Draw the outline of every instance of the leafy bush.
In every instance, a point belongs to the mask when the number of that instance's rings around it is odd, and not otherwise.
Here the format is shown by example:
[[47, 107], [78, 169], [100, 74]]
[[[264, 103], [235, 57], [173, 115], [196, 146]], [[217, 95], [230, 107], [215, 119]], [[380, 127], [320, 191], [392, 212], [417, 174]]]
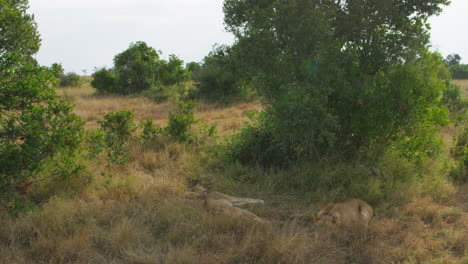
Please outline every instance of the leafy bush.
[[159, 135], [163, 133], [163, 129], [159, 126], [156, 124], [154, 124], [152, 119], [149, 118], [141, 122], [139, 126], [143, 129], [141, 135], [140, 133], [139, 137], [142, 141], [146, 143], [153, 142], [157, 139]]
[[234, 0], [226, 0], [224, 4], [225, 20], [228, 30], [235, 34], [237, 39], [235, 47], [236, 61], [249, 77], [250, 84], [255, 86], [266, 111], [264, 123], [252, 130], [255, 136], [261, 136], [267, 146], [256, 148], [260, 152], [253, 154], [259, 159], [271, 155], [267, 160], [275, 160], [280, 156], [284, 157], [282, 164], [301, 158], [320, 158], [333, 151], [346, 158], [354, 158], [359, 151], [366, 148], [383, 148], [396, 140], [411, 136], [411, 131], [421, 126], [427, 128], [443, 125], [447, 119], [439, 116], [447, 111], [439, 108], [440, 94], [445, 89], [449, 74], [440, 55], [428, 51], [429, 40], [425, 18], [440, 12], [442, 5], [447, 4], [447, 0], [434, 0], [403, 5], [364, 5], [350, 1], [342, 1], [335, 5], [323, 4], [320, 0], [306, 1], [269, 1], [265, 2]]
[[468, 79], [468, 64], [462, 64], [460, 65], [453, 65], [449, 67], [450, 71], [452, 75], [452, 78], [457, 79]]
[[194, 96], [211, 101], [225, 103], [235, 99], [243, 98], [246, 99], [251, 95], [245, 85], [243, 85], [241, 72], [235, 60], [233, 47], [223, 46], [215, 46], [213, 51], [211, 51], [209, 55], [205, 57], [202, 65], [198, 70], [196, 66], [192, 66], [197, 70], [193, 72], [192, 78], [196, 83], [196, 89]]
[[93, 78], [91, 82], [91, 86], [95, 88], [98, 92], [99, 93], [114, 93], [115, 85], [115, 78], [116, 80], [115, 74], [113, 70], [109, 70], [105, 68], [101, 68], [101, 69], [96, 70], [92, 75]]
[[183, 101], [178, 101], [179, 110], [175, 113], [170, 112], [169, 115], [168, 125], [165, 129], [165, 131], [169, 136], [178, 141], [192, 141], [195, 139], [195, 135], [190, 131], [191, 126], [197, 122], [194, 115], [195, 101], [189, 101], [185, 102]]
[[467, 106], [468, 102], [462, 98], [461, 94], [461, 90], [459, 86], [451, 83], [449, 83], [443, 93], [443, 98], [442, 96], [441, 104], [445, 105], [451, 112], [456, 112], [464, 110]]
[[186, 81], [189, 77], [189, 73], [183, 67], [183, 61], [179, 59], [174, 55], [170, 55], [169, 62], [159, 58], [161, 52], [156, 50], [149, 46], [144, 42], [139, 41], [135, 43], [131, 43], [128, 49], [118, 54], [114, 58], [114, 68], [109, 70], [105, 69], [100, 69], [93, 74], [94, 79], [91, 85], [96, 88], [99, 92], [104, 93], [131, 94], [139, 93], [153, 89], [163, 85], [171, 85]]
[[466, 125], [462, 127], [460, 135], [456, 138], [455, 139], [454, 143], [455, 142], [454, 146], [451, 151], [453, 156], [457, 159], [459, 160], [458, 171], [453, 178], [457, 181], [462, 182], [468, 180], [468, 126]]
[[[0, 42], [0, 166], [0, 206], [9, 209], [11, 213], [27, 204], [27, 188], [44, 177], [54, 180], [58, 177], [68, 178], [78, 171], [80, 167], [76, 164], [74, 158], [77, 154], [83, 135], [83, 122], [72, 111], [71, 105], [61, 99], [49, 85], [54, 82], [54, 76], [49, 67], [40, 67], [31, 56], [38, 51], [40, 43], [39, 35], [32, 15], [27, 14], [28, 1], [3, 1], [0, 14], [0, 31], [2, 35]], [[47, 175], [41, 175], [42, 171]]]
[[107, 113], [102, 120], [97, 120], [101, 127], [101, 128], [92, 132], [89, 137], [88, 140], [90, 146], [88, 151], [90, 156], [92, 157], [99, 156], [103, 151], [108, 161], [107, 167], [110, 169], [112, 164], [125, 164], [128, 160], [127, 150], [126, 146], [132, 134], [137, 128], [134, 122], [134, 113], [130, 110], [122, 110], [120, 111]]
[[60, 86], [63, 87], [75, 86], [79, 86], [81, 82], [80, 80], [80, 76], [78, 74], [71, 72], [64, 75], [62, 76], [60, 80]]

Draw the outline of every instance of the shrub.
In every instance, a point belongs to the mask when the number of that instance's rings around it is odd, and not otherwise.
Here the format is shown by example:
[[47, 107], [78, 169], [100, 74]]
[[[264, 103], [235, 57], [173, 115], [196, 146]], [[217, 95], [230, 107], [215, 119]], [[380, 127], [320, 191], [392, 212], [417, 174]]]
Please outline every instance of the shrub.
[[92, 75], [93, 79], [91, 82], [91, 86], [95, 88], [98, 92], [99, 93], [114, 93], [115, 85], [115, 74], [113, 70], [109, 70], [105, 68], [103, 68], [96, 70]]
[[101, 127], [101, 128], [92, 132], [89, 136], [88, 141], [90, 146], [88, 150], [90, 156], [92, 157], [99, 156], [103, 151], [108, 161], [107, 167], [110, 169], [112, 164], [125, 164], [128, 160], [127, 150], [126, 146], [132, 134], [137, 128], [134, 122], [134, 113], [130, 110], [122, 110], [120, 111], [107, 113], [102, 120], [97, 120]]
[[399, 6], [360, 5], [351, 1], [342, 1], [335, 5], [323, 4], [320, 0], [306, 1], [257, 1], [225, 0], [224, 6], [226, 28], [237, 36], [234, 48], [235, 61], [247, 74], [250, 85], [254, 85], [264, 105], [266, 122], [256, 127], [254, 133], [272, 144], [258, 149], [257, 158], [280, 151], [285, 160], [282, 164], [301, 158], [319, 159], [330, 152], [340, 153], [343, 157], [351, 159], [364, 148], [384, 148], [396, 140], [412, 136], [410, 131], [421, 126], [427, 128], [443, 125], [445, 119], [433, 113], [447, 113], [439, 107], [441, 92], [445, 89], [449, 74], [440, 54], [429, 52], [426, 17], [437, 14], [448, 1], [434, 0]]
[[449, 67], [450, 71], [452, 75], [452, 78], [457, 79], [468, 79], [468, 64], [462, 64], [460, 65], [453, 65]]
[[163, 133], [163, 129], [159, 126], [156, 124], [154, 124], [152, 119], [149, 118], [141, 122], [139, 126], [143, 129], [141, 135], [140, 133], [139, 137], [144, 143], [155, 142], [159, 135]]
[[454, 146], [451, 151], [452, 155], [459, 161], [458, 168], [457, 167], [458, 172], [452, 175], [455, 180], [459, 182], [465, 182], [468, 178], [468, 127], [466, 124], [461, 130], [461, 132], [459, 136], [455, 138], [454, 142]]
[[175, 113], [170, 112], [169, 115], [168, 125], [165, 129], [165, 131], [169, 136], [178, 141], [192, 141], [195, 139], [195, 135], [190, 131], [191, 126], [197, 122], [194, 115], [195, 101], [189, 101], [185, 102], [183, 101], [178, 101], [179, 110]]
[[246, 87], [243, 83], [240, 68], [236, 64], [233, 47], [223, 46], [215, 46], [208, 56], [205, 57], [202, 65], [198, 70], [196, 66], [192, 66], [197, 69], [193, 74], [192, 78], [196, 83], [196, 90], [194, 96], [205, 99], [209, 101], [226, 103], [235, 99], [246, 99], [251, 95]]
[[133, 94], [140, 93], [151, 90], [158, 90], [161, 85], [172, 85], [186, 81], [189, 77], [188, 71], [183, 68], [183, 61], [179, 59], [174, 55], [170, 55], [169, 62], [159, 58], [161, 52], [149, 46], [144, 42], [139, 41], [135, 43], [131, 43], [128, 49], [118, 54], [114, 58], [114, 68], [110, 69], [100, 69], [93, 74], [94, 79], [91, 85], [100, 92], [108, 93], [127, 94]]
[[27, 190], [29, 186], [45, 177], [54, 180], [58, 177], [67, 178], [73, 175], [80, 167], [75, 162], [75, 157], [78, 153], [83, 134], [83, 122], [72, 111], [71, 105], [61, 99], [49, 85], [54, 82], [54, 76], [49, 67], [40, 67], [31, 56], [36, 53], [40, 45], [40, 40], [33, 17], [26, 12], [28, 1], [2, 1], [0, 16], [0, 31], [2, 35], [0, 42], [0, 166], [0, 207], [7, 208], [9, 212], [13, 213], [27, 204]]
[[61, 76], [59, 82], [60, 80], [60, 86], [63, 87], [75, 86], [79, 86], [81, 82], [80, 80], [80, 76], [78, 74], [71, 72], [65, 75]]
[[161, 60], [161, 69], [159, 70], [158, 77], [163, 85], [173, 85], [184, 82], [189, 80], [190, 73], [183, 67], [183, 61], [178, 58], [178, 57], [174, 55], [170, 55], [168, 61]]

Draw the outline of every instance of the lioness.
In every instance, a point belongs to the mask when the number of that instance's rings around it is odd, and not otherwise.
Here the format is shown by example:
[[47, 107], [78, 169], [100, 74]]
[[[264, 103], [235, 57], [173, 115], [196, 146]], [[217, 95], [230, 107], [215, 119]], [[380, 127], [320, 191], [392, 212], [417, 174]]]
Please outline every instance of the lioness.
[[369, 223], [373, 216], [373, 210], [371, 206], [365, 202], [361, 200], [357, 199], [350, 199], [344, 202], [335, 204], [331, 203], [327, 204], [314, 218], [316, 226], [320, 227], [324, 226], [334, 228], [336, 227], [341, 228], [362, 228], [367, 229]]
[[259, 199], [236, 197], [228, 195], [218, 192], [212, 192], [208, 193], [205, 188], [199, 186], [194, 188], [194, 192], [202, 192], [201, 194], [204, 199], [204, 204], [206, 208], [209, 212], [216, 213], [221, 213], [232, 217], [239, 218], [251, 219], [258, 222], [264, 223], [266, 221], [261, 218], [247, 210], [240, 208], [235, 206], [241, 206], [247, 204], [259, 204], [263, 205], [264, 201]]

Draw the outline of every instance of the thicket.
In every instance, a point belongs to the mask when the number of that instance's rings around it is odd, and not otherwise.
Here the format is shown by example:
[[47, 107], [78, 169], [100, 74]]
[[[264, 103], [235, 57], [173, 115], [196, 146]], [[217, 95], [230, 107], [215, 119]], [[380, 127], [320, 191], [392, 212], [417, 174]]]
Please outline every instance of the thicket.
[[255, 86], [264, 106], [265, 111], [259, 115], [256, 123], [248, 127], [234, 140], [233, 155], [242, 161], [267, 166], [281, 166], [300, 159], [318, 160], [327, 156], [354, 159], [372, 150], [374, 154], [383, 153], [394, 141], [406, 146], [404, 156], [433, 156], [438, 152], [433, 150], [438, 145], [435, 127], [447, 124], [447, 110], [439, 105], [441, 94], [446, 88], [449, 75], [441, 56], [428, 50], [429, 40], [427, 17], [438, 14], [448, 1], [440, 0], [406, 3], [389, 0], [383, 1], [366, 0], [354, 1], [270, 1], [266, 2], [234, 0], [226, 0], [224, 4], [225, 22], [228, 30], [236, 36], [236, 47], [240, 64]]
[[235, 100], [244, 99], [248, 99], [252, 96], [253, 90], [248, 86], [243, 74], [242, 67], [238, 62], [237, 56], [238, 56], [235, 45], [231, 46], [222, 45], [220, 46], [215, 46], [208, 56], [203, 59], [203, 63], [199, 66], [191, 65], [193, 69], [192, 78], [196, 84], [196, 89], [192, 95], [199, 98], [202, 98], [208, 101], [222, 103], [227, 103]]
[[81, 81], [80, 76], [74, 72], [70, 72], [66, 74], [65, 75], [64, 70], [61, 64], [55, 63], [51, 65], [50, 69], [53, 74], [58, 81], [56, 85], [60, 87], [68, 87], [73, 86], [75, 87], [80, 85]]
[[46, 178], [53, 180], [59, 178], [66, 179], [76, 174], [81, 167], [75, 163], [75, 159], [83, 137], [83, 123], [72, 111], [72, 107], [58, 96], [50, 86], [55, 80], [54, 76], [49, 67], [40, 67], [32, 57], [38, 50], [40, 43], [39, 35], [33, 17], [26, 12], [28, 1], [24, 0], [17, 1], [1, 1], [0, 24], [0, 31], [2, 35], [0, 42], [0, 208], [6, 208], [8, 212], [13, 213], [31, 204], [27, 197], [29, 187], [33, 184]]
[[187, 81], [189, 78], [189, 73], [183, 66], [183, 61], [178, 58], [174, 55], [170, 55], [168, 62], [160, 58], [161, 52], [149, 46], [144, 42], [139, 41], [135, 43], [131, 43], [128, 49], [118, 54], [114, 58], [114, 67], [110, 69], [102, 68], [93, 73], [93, 80], [90, 84], [101, 93], [130, 94], [134, 94], [154, 89], [159, 90], [161, 86], [165, 86], [172, 85]]
[[462, 58], [459, 54], [449, 54], [444, 60], [445, 65], [449, 68], [450, 71], [453, 79], [468, 79], [468, 65], [460, 63]]

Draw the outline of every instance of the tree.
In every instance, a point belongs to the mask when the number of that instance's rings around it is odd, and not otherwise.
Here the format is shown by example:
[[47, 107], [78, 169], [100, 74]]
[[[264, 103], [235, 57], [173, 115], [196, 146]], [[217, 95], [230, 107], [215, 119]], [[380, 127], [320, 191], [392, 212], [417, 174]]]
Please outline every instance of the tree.
[[40, 46], [40, 36], [37, 30], [37, 26], [34, 20], [34, 16], [26, 13], [26, 11], [29, 6], [27, 0], [0, 0], [0, 37], [0, 56], [4, 56], [8, 53], [16, 52], [25, 56], [31, 56], [37, 52]]
[[215, 45], [212, 51], [203, 59], [203, 63], [199, 69], [193, 73], [192, 79], [197, 83], [197, 96], [209, 100], [224, 103], [237, 98], [245, 98], [248, 96], [248, 92], [243, 84], [243, 74], [241, 66], [236, 62], [236, 46], [219, 45]]
[[72, 107], [55, 93], [54, 89], [50, 88], [50, 83], [54, 81], [54, 75], [48, 67], [40, 67], [31, 56], [36, 52], [39, 46], [39, 36], [32, 16], [26, 14], [27, 1], [0, 1], [0, 35], [0, 195], [0, 207], [15, 208], [23, 205], [19, 201], [23, 200], [27, 187], [35, 181], [40, 173], [47, 169], [48, 177], [67, 177], [74, 174], [79, 168], [74, 161], [74, 157], [82, 140], [83, 132], [83, 123], [72, 111]]
[[226, 28], [236, 36], [240, 60], [255, 84], [266, 110], [262, 117], [262, 124], [257, 135], [264, 136], [265, 140], [256, 138], [253, 142], [264, 142], [265, 146], [259, 147], [262, 152], [256, 155], [265, 159], [270, 155], [266, 152], [276, 153], [284, 160], [292, 160], [305, 156], [319, 157], [330, 151], [339, 151], [350, 157], [361, 147], [384, 144], [411, 134], [413, 129], [436, 122], [431, 116], [445, 112], [437, 107], [441, 92], [445, 87], [445, 80], [448, 76], [441, 57], [428, 51], [429, 36], [427, 18], [440, 12], [442, 5], [449, 4], [447, 0], [412, 1], [394, 0], [310, 0], [279, 0], [261, 1], [225, 0], [224, 7]]
[[150, 47], [144, 42], [139, 41], [135, 43], [131, 43], [129, 48], [121, 53], [116, 55], [114, 59], [115, 68], [114, 69], [116, 73], [116, 84], [118, 87], [118, 92], [124, 94], [137, 93], [149, 89], [155, 84], [157, 79], [156, 72], [160, 66], [159, 61], [159, 56], [160, 52]]
[[170, 55], [169, 62], [159, 58], [161, 52], [149, 46], [145, 42], [139, 41], [135, 43], [131, 43], [128, 49], [118, 54], [114, 58], [114, 68], [110, 69], [101, 69], [93, 74], [95, 80], [90, 84], [101, 92], [109, 92], [121, 94], [135, 94], [162, 85], [171, 85], [188, 80], [189, 76], [188, 71], [183, 68], [183, 61], [178, 58], [174, 55]]
[[459, 54], [449, 54], [444, 61], [447, 66], [450, 67], [448, 66], [460, 65], [461, 57]]

